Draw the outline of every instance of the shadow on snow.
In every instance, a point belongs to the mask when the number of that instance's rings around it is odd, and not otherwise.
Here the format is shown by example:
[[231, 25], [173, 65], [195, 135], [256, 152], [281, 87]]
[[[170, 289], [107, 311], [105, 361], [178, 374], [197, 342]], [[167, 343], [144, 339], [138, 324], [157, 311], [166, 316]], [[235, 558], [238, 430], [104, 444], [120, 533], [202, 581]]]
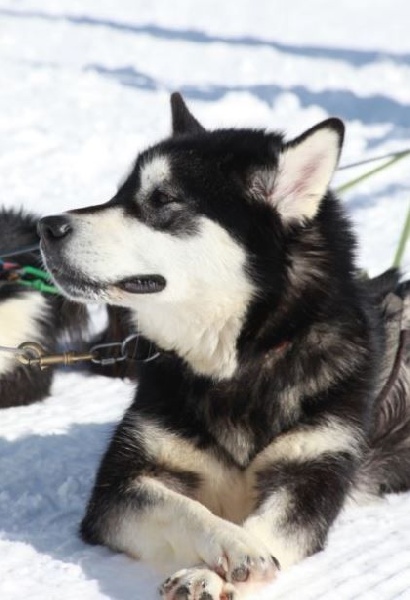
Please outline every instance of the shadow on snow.
[[[278, 96], [283, 93], [292, 93], [296, 95], [302, 107], [308, 107], [314, 105], [322, 106], [330, 114], [336, 115], [348, 120], [353, 120], [357, 119], [369, 125], [384, 123], [390, 123], [403, 128], [410, 128], [410, 107], [397, 101], [382, 95], [374, 95], [366, 97], [360, 97], [350, 91], [342, 89], [319, 91], [313, 91], [302, 85], [284, 87], [273, 84], [229, 85], [210, 84], [208, 85], [182, 85], [177, 89], [188, 99], [207, 101], [217, 101], [229, 93], [238, 92], [247, 92], [270, 105], [274, 103]], [[122, 85], [150, 91], [161, 90], [175, 91], [165, 84], [130, 66], [118, 68], [109, 68], [96, 64], [86, 65], [83, 70], [94, 72], [104, 77], [115, 80]]]
[[0, 15], [22, 19], [40, 19], [55, 22], [66, 22], [81, 26], [106, 28], [136, 35], [147, 35], [163, 40], [193, 42], [206, 44], [215, 43], [224, 43], [232, 46], [269, 47], [280, 52], [296, 56], [321, 59], [325, 58], [347, 62], [354, 66], [362, 66], [386, 59], [401, 63], [410, 64], [410, 53], [396, 53], [372, 50], [356, 50], [331, 47], [324, 47], [305, 45], [301, 46], [264, 39], [251, 36], [232, 36], [216, 35], [193, 29], [172, 29], [150, 24], [141, 25], [101, 18], [96, 18], [85, 15], [52, 14], [41, 11], [18, 11], [10, 9], [0, 9]]
[[[337, 89], [318, 91], [313, 91], [302, 85], [284, 87], [274, 84], [244, 85], [219, 85], [211, 84], [206, 86], [196, 85], [182, 85], [179, 89], [188, 99], [214, 101], [231, 92], [247, 92], [271, 105], [281, 93], [288, 92], [296, 95], [302, 107], [314, 105], [322, 106], [328, 113], [350, 120], [358, 119], [368, 125], [390, 123], [399, 130], [395, 132], [400, 138], [401, 130], [410, 128], [410, 113], [409, 106], [382, 94], [362, 97], [346, 89]], [[0, 9], [0, 16], [19, 19], [34, 19], [43, 20], [53, 23], [64, 22], [79, 26], [107, 28], [135, 35], [147, 35], [157, 39], [182, 41], [206, 44], [215, 43], [224, 43], [235, 46], [260, 46], [269, 47], [287, 54], [321, 59], [326, 58], [344, 61], [356, 66], [361, 66], [385, 58], [410, 65], [410, 53], [398, 54], [373, 51], [342, 49], [327, 47], [299, 46], [261, 39], [250, 36], [222, 36], [191, 29], [179, 30], [148, 24], [141, 25], [82, 15], [50, 14], [43, 11], [18, 11], [10, 9]], [[91, 64], [84, 67], [85, 70], [92, 71], [99, 75], [116, 81], [122, 85], [150, 91], [161, 90], [173, 91], [166, 84], [130, 66], [110, 68], [97, 64]]]
[[86, 546], [78, 537], [78, 527], [86, 506], [100, 457], [108, 442], [113, 426], [104, 424], [72, 425], [66, 434], [44, 436], [32, 435], [13, 441], [0, 440], [0, 469], [3, 474], [3, 484], [0, 496], [0, 528], [3, 540], [27, 543], [40, 553], [63, 562], [80, 565], [86, 579], [97, 581], [101, 592], [116, 600], [152, 600], [157, 597], [155, 591], [160, 580], [145, 566], [123, 555], [112, 553], [107, 548]]

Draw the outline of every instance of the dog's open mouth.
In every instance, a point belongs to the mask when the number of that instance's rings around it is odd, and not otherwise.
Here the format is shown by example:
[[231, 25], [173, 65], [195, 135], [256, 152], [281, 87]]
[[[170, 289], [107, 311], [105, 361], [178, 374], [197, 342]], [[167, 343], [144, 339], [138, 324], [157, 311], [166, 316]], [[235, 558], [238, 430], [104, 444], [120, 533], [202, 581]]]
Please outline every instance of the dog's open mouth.
[[124, 279], [117, 284], [117, 287], [129, 293], [136, 294], [143, 294], [156, 293], [161, 291], [165, 288], [166, 284], [165, 278], [160, 275], [138, 275], [140, 276], [131, 277]]

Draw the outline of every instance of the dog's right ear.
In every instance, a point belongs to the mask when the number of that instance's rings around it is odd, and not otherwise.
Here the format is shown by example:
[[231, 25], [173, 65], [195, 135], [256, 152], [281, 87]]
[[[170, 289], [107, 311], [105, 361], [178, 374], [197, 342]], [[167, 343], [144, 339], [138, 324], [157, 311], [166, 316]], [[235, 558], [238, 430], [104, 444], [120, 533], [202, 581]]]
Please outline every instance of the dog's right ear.
[[343, 122], [336, 118], [330, 118], [313, 127], [292, 141], [284, 144], [279, 155], [278, 164], [276, 171], [269, 169], [259, 170], [251, 179], [251, 188], [257, 196], [263, 198], [276, 209], [284, 222], [296, 222], [303, 223], [315, 217], [326, 194], [332, 177], [338, 163], [343, 142], [344, 132]]
[[190, 112], [185, 103], [180, 93], [174, 92], [171, 96], [172, 131], [173, 135], [177, 135], [187, 133], [197, 133], [205, 130]]

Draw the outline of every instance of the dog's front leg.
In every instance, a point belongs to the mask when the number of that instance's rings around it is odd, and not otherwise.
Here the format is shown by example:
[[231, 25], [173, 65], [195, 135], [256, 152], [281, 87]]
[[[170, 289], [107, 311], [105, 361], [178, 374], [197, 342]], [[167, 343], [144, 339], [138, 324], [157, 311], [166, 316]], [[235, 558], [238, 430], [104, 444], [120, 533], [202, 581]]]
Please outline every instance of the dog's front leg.
[[183, 576], [179, 573], [163, 589], [167, 598], [173, 598], [174, 590], [184, 586], [199, 590], [204, 574], [190, 569], [199, 566], [208, 573], [205, 584], [209, 597], [219, 600], [218, 585], [225, 593], [226, 584], [247, 579], [255, 582], [269, 580], [277, 575], [277, 566], [264, 544], [241, 527], [214, 514], [203, 504], [196, 500], [205, 479], [212, 476], [207, 455], [181, 438], [130, 410], [118, 428], [102, 461], [91, 498], [81, 528], [82, 538], [89, 543], [102, 544], [159, 567], [168, 574], [182, 568], [188, 569]]
[[[239, 526], [216, 516], [200, 503], [171, 489], [153, 477], [139, 476], [118, 494], [114, 504], [110, 496], [109, 489], [97, 488], [83, 523], [83, 533], [92, 525], [95, 531], [98, 527], [98, 541], [118, 550], [157, 566], [164, 570], [205, 565], [224, 579], [218, 583], [214, 575], [204, 579], [202, 573], [197, 576], [213, 589], [221, 588], [221, 597], [226, 591], [226, 582], [240, 582], [250, 577], [255, 582], [269, 581], [276, 576], [277, 568], [275, 560], [270, 556], [263, 543]], [[167, 598], [173, 598], [175, 584], [181, 582], [176, 588], [187, 587], [187, 581], [192, 583], [192, 590], [198, 583], [196, 573], [187, 570], [183, 578], [180, 572], [171, 578], [172, 584], [164, 585], [163, 589]], [[208, 591], [210, 598], [220, 598]], [[186, 598], [197, 598], [195, 594]]]
[[302, 429], [285, 435], [265, 450], [255, 462], [255, 484], [258, 494], [255, 511], [247, 519], [244, 524], [244, 529], [262, 540], [285, 568], [322, 549], [326, 542], [329, 528], [341, 509], [351, 485], [362, 448], [362, 437], [359, 430], [331, 419], [326, 423], [316, 427]]
[[143, 475], [137, 477], [126, 485], [116, 486], [115, 491], [98, 481], [82, 525], [83, 538], [90, 542], [101, 543], [131, 556], [145, 561], [169, 573], [182, 567], [189, 567], [177, 572], [164, 583], [161, 590], [166, 599], [215, 600], [235, 598], [233, 584], [239, 584], [245, 580], [256, 585], [262, 584], [275, 578], [277, 574], [277, 564], [262, 542], [239, 526], [216, 516], [200, 503], [170, 488], [153, 477]]

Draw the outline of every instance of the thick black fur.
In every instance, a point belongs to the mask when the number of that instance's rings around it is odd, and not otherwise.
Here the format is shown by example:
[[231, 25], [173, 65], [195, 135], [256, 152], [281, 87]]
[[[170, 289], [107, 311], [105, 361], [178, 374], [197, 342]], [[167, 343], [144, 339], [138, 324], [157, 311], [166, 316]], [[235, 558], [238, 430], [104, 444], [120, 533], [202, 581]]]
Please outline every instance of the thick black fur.
[[[238, 368], [232, 377], [218, 381], [196, 374], [176, 352], [164, 350], [160, 358], [139, 368], [139, 387], [133, 403], [116, 432], [99, 469], [96, 484], [80, 531], [84, 540], [91, 543], [103, 543], [128, 551], [115, 543], [115, 529], [130, 512], [144, 510], [145, 516], [156, 507], [156, 496], [137, 484], [142, 477], [161, 480], [170, 488], [195, 499], [205, 473], [193, 470], [176, 470], [148, 453], [140, 425], [148, 420], [212, 456], [235, 473], [245, 472], [262, 451], [293, 433], [308, 434], [336, 421], [352, 434], [352, 444], [340, 451], [325, 450], [314, 457], [282, 456], [255, 473], [255, 513], [272, 494], [285, 490], [292, 498], [281, 524], [281, 532], [303, 532], [306, 556], [324, 547], [329, 528], [349, 496], [359, 491], [377, 494], [387, 490], [400, 490], [409, 488], [410, 434], [408, 387], [404, 380], [380, 401], [380, 392], [390, 374], [386, 363], [386, 292], [396, 288], [397, 275], [367, 285], [357, 278], [354, 259], [355, 239], [341, 203], [330, 190], [322, 200], [318, 214], [308, 222], [284, 223], [274, 208], [250, 193], [249, 181], [254, 172], [266, 168], [275, 169], [284, 143], [282, 136], [253, 130], [205, 131], [175, 96], [173, 100], [174, 136], [141, 154], [132, 172], [111, 203], [77, 212], [103, 211], [108, 206], [121, 206], [127, 214], [158, 230], [180, 237], [195, 235], [198, 215], [204, 215], [222, 225], [245, 249], [248, 257], [247, 272], [259, 292], [250, 304], [237, 343]], [[172, 189], [156, 190], [142, 204], [135, 201], [141, 165], [157, 154], [169, 157], [172, 164]], [[237, 431], [244, 432], [246, 450], [236, 448]], [[398, 450], [404, 468], [394, 458]]]

